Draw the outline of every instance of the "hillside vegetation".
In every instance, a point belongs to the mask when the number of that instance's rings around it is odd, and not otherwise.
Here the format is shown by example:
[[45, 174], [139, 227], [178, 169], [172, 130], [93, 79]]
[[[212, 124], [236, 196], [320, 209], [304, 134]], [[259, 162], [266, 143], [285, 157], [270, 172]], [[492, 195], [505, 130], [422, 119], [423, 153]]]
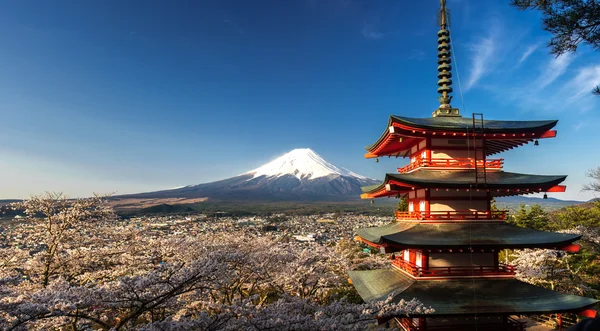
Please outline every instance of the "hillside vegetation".
[[562, 251], [542, 250], [535, 251], [529, 250], [519, 252], [507, 251], [501, 260], [510, 260], [517, 264], [526, 264], [531, 260], [537, 275], [522, 275], [526, 280], [536, 284], [563, 292], [583, 295], [600, 299], [600, 201], [583, 204], [570, 206], [551, 212], [547, 212], [539, 205], [533, 205], [529, 207], [522, 205], [517, 212], [511, 215], [508, 222], [517, 226], [546, 231], [582, 234], [582, 238], [576, 243], [581, 246], [581, 250], [576, 254], [566, 253]]

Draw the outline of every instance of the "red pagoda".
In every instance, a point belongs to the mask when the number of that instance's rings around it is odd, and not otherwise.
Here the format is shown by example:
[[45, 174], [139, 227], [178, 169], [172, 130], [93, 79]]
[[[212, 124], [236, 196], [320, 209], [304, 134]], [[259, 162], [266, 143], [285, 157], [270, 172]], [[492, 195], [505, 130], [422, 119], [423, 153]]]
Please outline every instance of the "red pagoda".
[[499, 262], [498, 254], [503, 249], [546, 248], [577, 252], [579, 235], [547, 232], [517, 227], [505, 223], [507, 212], [491, 210], [491, 200], [495, 197], [547, 192], [564, 192], [566, 187], [561, 184], [567, 176], [524, 174], [503, 171], [504, 160], [487, 158], [492, 155], [541, 139], [555, 137], [557, 120], [537, 121], [514, 121], [484, 120], [481, 113], [468, 118], [460, 116], [459, 109], [451, 107], [451, 49], [445, 0], [440, 0], [441, 6], [439, 16], [441, 28], [438, 32], [438, 88], [440, 105], [431, 118], [416, 118], [390, 116], [386, 130], [375, 143], [367, 147], [366, 158], [394, 157], [410, 157], [409, 164], [386, 176], [382, 184], [363, 188], [362, 198], [405, 197], [408, 202], [408, 212], [396, 212], [396, 221], [384, 226], [358, 230], [356, 239], [391, 255], [393, 269], [349, 272], [350, 280], [364, 301], [383, 300], [393, 293], [396, 301], [416, 298], [435, 309], [434, 314], [396, 318], [397, 322], [406, 330], [524, 330], [524, 324], [510, 316], [571, 312], [594, 317], [596, 311], [589, 309], [599, 301], [589, 298], [555, 292], [519, 281], [514, 276], [514, 267]]

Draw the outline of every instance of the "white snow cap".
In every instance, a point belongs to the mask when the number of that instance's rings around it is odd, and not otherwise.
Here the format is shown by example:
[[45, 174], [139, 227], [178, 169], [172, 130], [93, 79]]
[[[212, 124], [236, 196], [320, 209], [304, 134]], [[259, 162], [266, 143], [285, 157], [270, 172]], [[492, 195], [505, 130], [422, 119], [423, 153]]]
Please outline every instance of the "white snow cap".
[[326, 161], [312, 150], [308, 148], [295, 149], [260, 167], [244, 174], [252, 174], [254, 178], [262, 176], [271, 177], [280, 177], [286, 175], [291, 175], [301, 179], [312, 179], [334, 175], [353, 177], [360, 179], [367, 179], [367, 177], [362, 176], [343, 168], [337, 167]]

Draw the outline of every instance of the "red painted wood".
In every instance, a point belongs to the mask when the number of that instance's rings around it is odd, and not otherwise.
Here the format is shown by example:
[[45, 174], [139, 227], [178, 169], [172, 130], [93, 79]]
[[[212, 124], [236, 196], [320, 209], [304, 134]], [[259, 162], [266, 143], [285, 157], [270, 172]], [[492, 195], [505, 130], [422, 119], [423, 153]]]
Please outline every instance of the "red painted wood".
[[360, 241], [370, 246], [377, 248], [383, 247], [385, 246], [381, 244], [377, 244], [367, 240], [359, 236], [355, 236], [354, 239], [358, 241]]
[[545, 192], [565, 192], [566, 190], [566, 186], [564, 185], [557, 185], [553, 187], [552, 187]]
[[561, 250], [566, 251], [572, 253], [578, 253], [580, 250], [581, 246], [577, 244], [571, 244], [567, 246], [561, 248]]
[[595, 309], [586, 309], [586, 310], [579, 312], [578, 315], [591, 318], [596, 318], [597, 312]]
[[395, 266], [407, 272], [415, 277], [443, 277], [466, 276], [480, 276], [503, 275], [514, 275], [515, 271], [515, 266], [500, 264], [497, 266], [461, 266], [439, 267], [419, 267], [412, 261], [408, 262], [398, 257], [391, 262]]
[[488, 220], [493, 219], [498, 220], [502, 220], [506, 219], [507, 211], [428, 211], [419, 212], [415, 207], [415, 212], [406, 212], [396, 211], [395, 214], [397, 220]]
[[[435, 158], [423, 159], [420, 155], [421, 152], [415, 153], [415, 162], [412, 162], [405, 166], [397, 169], [399, 173], [406, 173], [413, 170], [425, 167], [443, 168], [460, 169], [474, 169], [476, 160], [473, 158]], [[477, 160], [477, 166], [489, 169], [499, 170], [503, 168], [504, 159], [490, 159], [485, 161], [481, 160]]]
[[[422, 140], [434, 136], [449, 137], [465, 137], [472, 138], [473, 134], [468, 134], [461, 132], [450, 132], [426, 130], [405, 126], [397, 123], [393, 123], [394, 133], [387, 132], [376, 147], [372, 150], [365, 154], [365, 158], [373, 158], [388, 155], [394, 155], [411, 148]], [[547, 130], [549, 131], [534, 133], [515, 133], [475, 134], [475, 137], [482, 138], [491, 143], [489, 147], [490, 151], [498, 152], [523, 145], [527, 141], [532, 141], [533, 139], [554, 138], [557, 134], [556, 130]], [[494, 144], [504, 140], [509, 141], [508, 144], [494, 146]], [[450, 149], [445, 147], [437, 147], [429, 146], [428, 149]], [[467, 146], [459, 148], [465, 150]]]

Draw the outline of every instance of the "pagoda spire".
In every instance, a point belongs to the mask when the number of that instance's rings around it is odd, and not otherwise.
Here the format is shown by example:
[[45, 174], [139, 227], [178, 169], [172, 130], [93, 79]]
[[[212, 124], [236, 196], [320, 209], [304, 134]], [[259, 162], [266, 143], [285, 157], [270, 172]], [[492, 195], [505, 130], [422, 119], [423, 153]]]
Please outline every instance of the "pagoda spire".
[[432, 113], [432, 117], [445, 116], [460, 116], [458, 108], [453, 108], [450, 104], [452, 97], [450, 94], [453, 90], [452, 88], [451, 59], [450, 32], [447, 28], [449, 25], [449, 12], [446, 6], [446, 0], [440, 0], [440, 7], [438, 15], [439, 23], [441, 27], [437, 34], [438, 38], [438, 88], [440, 107]]

